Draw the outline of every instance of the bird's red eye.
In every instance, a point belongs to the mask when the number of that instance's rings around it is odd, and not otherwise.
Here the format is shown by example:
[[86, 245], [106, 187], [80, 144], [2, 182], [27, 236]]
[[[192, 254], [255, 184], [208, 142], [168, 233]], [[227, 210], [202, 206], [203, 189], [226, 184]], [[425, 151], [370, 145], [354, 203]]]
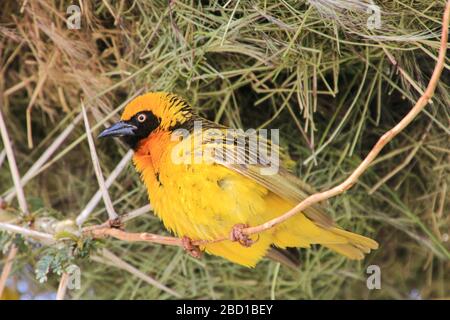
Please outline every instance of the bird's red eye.
[[146, 120], [146, 115], [144, 114], [139, 114], [137, 118], [138, 121], [142, 123]]

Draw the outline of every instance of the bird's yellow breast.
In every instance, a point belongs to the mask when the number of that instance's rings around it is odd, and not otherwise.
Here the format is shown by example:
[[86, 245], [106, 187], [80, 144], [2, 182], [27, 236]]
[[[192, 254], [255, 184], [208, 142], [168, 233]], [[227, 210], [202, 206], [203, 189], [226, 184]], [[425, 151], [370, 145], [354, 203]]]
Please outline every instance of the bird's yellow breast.
[[264, 215], [266, 211], [268, 190], [260, 185], [223, 166], [213, 163], [174, 163], [172, 156], [172, 151], [177, 142], [171, 141], [168, 133], [159, 133], [148, 138], [135, 154], [134, 161], [137, 169], [141, 172], [142, 178], [148, 190], [150, 200], [155, 212], [162, 220], [165, 226], [179, 236], [187, 236], [193, 239], [212, 239], [227, 235], [234, 224], [241, 223], [253, 225], [264, 222], [268, 217]]

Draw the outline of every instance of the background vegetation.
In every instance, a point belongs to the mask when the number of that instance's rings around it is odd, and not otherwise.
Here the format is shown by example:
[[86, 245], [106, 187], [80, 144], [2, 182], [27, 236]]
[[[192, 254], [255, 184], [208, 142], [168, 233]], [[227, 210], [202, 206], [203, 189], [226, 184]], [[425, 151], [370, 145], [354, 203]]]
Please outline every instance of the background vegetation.
[[[374, 1], [381, 9], [381, 28], [369, 29], [370, 1], [355, 0], [265, 1], [81, 1], [3, 1], [0, 16], [0, 90], [3, 108], [21, 174], [25, 175], [45, 152], [52, 152], [39, 170], [33, 170], [25, 186], [25, 195], [37, 228], [52, 230], [70, 226], [98, 190], [80, 113], [80, 100], [89, 108], [91, 126], [97, 130], [117, 119], [124, 101], [138, 92], [157, 90], [171, 91], [181, 94], [205, 117], [232, 127], [279, 128], [283, 145], [288, 151], [296, 173], [319, 191], [335, 185], [350, 173], [382, 134], [398, 122], [423, 92], [436, 61], [444, 1]], [[18, 291], [25, 298], [42, 297], [55, 292], [59, 281], [58, 268], [73, 262], [81, 268], [81, 289], [68, 291], [68, 297], [75, 299], [170, 299], [176, 297], [203, 299], [284, 299], [449, 298], [449, 163], [450, 152], [449, 66], [448, 61], [433, 101], [415, 121], [390, 144], [353, 189], [329, 202], [329, 212], [341, 226], [375, 238], [381, 247], [361, 262], [349, 261], [323, 248], [301, 251], [302, 264], [297, 272], [264, 260], [254, 269], [239, 267], [219, 258], [209, 256], [197, 261], [175, 247], [107, 240], [100, 243], [82, 239], [83, 247], [73, 258], [73, 242], [50, 247], [2, 232], [0, 236], [1, 267], [12, 240], [20, 247], [8, 286], [11, 292]], [[146, 193], [133, 168], [128, 163], [109, 189], [117, 213], [126, 213], [148, 204]], [[5, 202], [0, 213], [0, 220], [22, 223], [5, 154], [0, 147], [0, 193]], [[95, 141], [103, 172], [108, 177], [128, 150], [120, 142]], [[149, 212], [126, 223], [127, 230], [166, 233], [158, 219]], [[366, 286], [366, 267], [372, 263], [381, 267], [383, 289], [369, 291]], [[66, 9], [71, 3], [81, 7], [81, 30], [69, 30], [66, 24]], [[104, 222], [108, 217], [101, 201], [84, 225]], [[55, 151], [50, 146], [69, 127], [69, 134]], [[99, 254], [105, 247], [116, 256], [107, 258]], [[161, 290], [148, 277], [174, 290]]]

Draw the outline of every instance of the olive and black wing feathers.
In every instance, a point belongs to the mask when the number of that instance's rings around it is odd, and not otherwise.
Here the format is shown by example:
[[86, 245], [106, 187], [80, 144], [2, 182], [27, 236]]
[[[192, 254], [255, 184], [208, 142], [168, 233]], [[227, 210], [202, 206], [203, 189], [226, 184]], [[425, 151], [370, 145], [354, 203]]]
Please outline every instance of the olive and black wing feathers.
[[[194, 152], [201, 148], [202, 153], [211, 159], [209, 160], [226, 167], [252, 180], [257, 182], [275, 194], [295, 204], [302, 201], [315, 191], [310, 186], [295, 176], [282, 166], [279, 162], [281, 155], [278, 145], [273, 144], [265, 137], [259, 136], [256, 131], [247, 131], [227, 129], [209, 121], [202, 121], [203, 128], [201, 140], [202, 144], [196, 147]], [[329, 228], [334, 226], [333, 220], [327, 215], [319, 205], [314, 205], [304, 210], [304, 214], [310, 219], [322, 227]], [[272, 160], [278, 160], [278, 166], [273, 172], [272, 168], [274, 164]], [[195, 131], [191, 137], [195, 139], [194, 136], [200, 134]]]

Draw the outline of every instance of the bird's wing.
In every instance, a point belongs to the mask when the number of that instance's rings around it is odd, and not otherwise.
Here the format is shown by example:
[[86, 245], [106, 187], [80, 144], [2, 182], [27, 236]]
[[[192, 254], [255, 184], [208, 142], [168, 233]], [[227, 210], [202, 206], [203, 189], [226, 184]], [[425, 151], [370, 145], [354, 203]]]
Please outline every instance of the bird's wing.
[[[212, 157], [214, 162], [220, 164], [257, 182], [275, 194], [294, 203], [298, 203], [302, 201], [314, 191], [309, 185], [305, 183], [278, 164], [278, 168], [274, 168], [271, 159], [280, 159], [278, 145], [274, 146], [266, 139], [247, 132], [231, 130], [224, 130], [216, 127], [214, 130], [209, 130], [203, 131], [202, 144], [202, 150], [208, 149], [207, 154]], [[319, 205], [314, 205], [304, 210], [304, 214], [312, 220], [323, 227], [328, 228], [334, 225], [333, 221], [323, 210]], [[256, 147], [254, 142], [255, 136], [257, 140]]]
[[[310, 192], [306, 191], [311, 189], [306, 184], [291, 174], [286, 169], [280, 168], [278, 173], [274, 175], [262, 175], [260, 172], [260, 168], [254, 165], [243, 167], [238, 165], [228, 164], [223, 164], [237, 172], [256, 181], [274, 193], [281, 197], [292, 201], [295, 203], [299, 203], [309, 196]], [[302, 211], [306, 214], [306, 216], [323, 227], [328, 228], [334, 226], [333, 220], [327, 215], [319, 205], [314, 205]]]

